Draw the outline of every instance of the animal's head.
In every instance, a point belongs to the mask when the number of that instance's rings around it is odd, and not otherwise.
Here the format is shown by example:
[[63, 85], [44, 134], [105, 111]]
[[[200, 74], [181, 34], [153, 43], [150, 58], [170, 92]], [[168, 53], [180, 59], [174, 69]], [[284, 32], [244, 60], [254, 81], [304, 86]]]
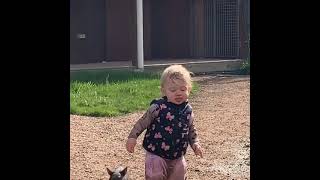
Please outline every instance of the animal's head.
[[107, 168], [107, 171], [110, 176], [109, 180], [128, 180], [127, 170], [127, 166], [126, 168], [120, 167], [119, 167], [113, 171], [111, 171], [111, 170]]

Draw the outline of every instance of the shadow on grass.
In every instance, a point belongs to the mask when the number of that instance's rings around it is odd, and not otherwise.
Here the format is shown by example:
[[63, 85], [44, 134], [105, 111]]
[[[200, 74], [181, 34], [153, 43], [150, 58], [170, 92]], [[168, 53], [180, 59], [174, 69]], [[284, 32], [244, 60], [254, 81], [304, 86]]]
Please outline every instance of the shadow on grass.
[[83, 71], [70, 72], [70, 81], [71, 83], [76, 81], [79, 82], [90, 82], [94, 84], [104, 84], [120, 82], [125, 82], [130, 80], [149, 79], [160, 79], [160, 75], [159, 73], [145, 72], [139, 72], [120, 70], [81, 70]]

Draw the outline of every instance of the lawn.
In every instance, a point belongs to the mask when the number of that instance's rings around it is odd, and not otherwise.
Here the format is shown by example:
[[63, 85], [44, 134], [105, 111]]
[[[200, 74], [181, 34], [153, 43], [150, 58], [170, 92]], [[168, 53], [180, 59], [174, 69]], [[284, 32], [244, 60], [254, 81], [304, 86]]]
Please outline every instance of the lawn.
[[[70, 93], [70, 102], [71, 108], [70, 113], [73, 114], [89, 116], [109, 116], [107, 117], [117, 116], [141, 110], [145, 110], [149, 105], [152, 99], [161, 97], [160, 90], [160, 74], [155, 73], [139, 72], [114, 70], [112, 71], [98, 70], [100, 71], [86, 71], [74, 72], [71, 74]], [[196, 90], [198, 89], [198, 85], [194, 84]]]

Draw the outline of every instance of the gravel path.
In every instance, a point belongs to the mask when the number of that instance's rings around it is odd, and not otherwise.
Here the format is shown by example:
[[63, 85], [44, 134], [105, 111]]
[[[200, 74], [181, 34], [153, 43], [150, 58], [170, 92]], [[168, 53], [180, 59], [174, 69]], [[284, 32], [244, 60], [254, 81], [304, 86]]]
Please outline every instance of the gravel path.
[[[195, 114], [195, 125], [198, 131], [201, 144], [204, 149], [204, 158], [199, 158], [195, 156], [190, 148], [188, 148], [186, 158], [188, 165], [188, 180], [203, 180], [212, 179], [216, 180], [225, 179], [250, 179], [250, 161], [249, 157], [250, 145], [250, 76], [205, 75], [192, 78], [200, 84], [200, 90], [195, 96], [189, 99]], [[133, 154], [127, 153], [125, 149], [125, 143], [127, 135], [135, 122], [141, 117], [144, 112], [138, 112], [124, 116], [113, 118], [99, 118], [70, 115], [70, 167], [71, 180], [102, 179], [107, 179], [106, 168], [113, 169], [119, 165], [128, 166], [128, 170], [131, 179], [136, 180], [144, 180], [144, 152], [141, 145], [144, 133], [142, 133], [138, 139], [138, 143]]]

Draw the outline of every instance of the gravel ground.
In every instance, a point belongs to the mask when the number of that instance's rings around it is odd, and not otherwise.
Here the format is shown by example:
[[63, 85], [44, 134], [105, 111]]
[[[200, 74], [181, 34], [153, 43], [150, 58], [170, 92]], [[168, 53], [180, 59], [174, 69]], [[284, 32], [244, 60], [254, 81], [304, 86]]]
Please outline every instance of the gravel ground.
[[[203, 180], [212, 179], [216, 180], [237, 179], [250, 179], [250, 161], [249, 157], [250, 151], [250, 76], [226, 75], [203, 75], [192, 78], [200, 84], [200, 90], [195, 96], [189, 99], [195, 114], [195, 125], [197, 129], [201, 144], [204, 150], [204, 158], [200, 158], [194, 155], [194, 154], [189, 146], [186, 156], [188, 165], [188, 180]], [[144, 151], [141, 145], [144, 133], [142, 133], [138, 139], [138, 143], [133, 154], [127, 153], [125, 147], [126, 138], [134, 123], [142, 116], [144, 111], [113, 118], [101, 118], [70, 115], [70, 179], [75, 180], [98, 179], [107, 179], [106, 168], [113, 169], [120, 165], [127, 166], [129, 175], [132, 180], [144, 180]]]

